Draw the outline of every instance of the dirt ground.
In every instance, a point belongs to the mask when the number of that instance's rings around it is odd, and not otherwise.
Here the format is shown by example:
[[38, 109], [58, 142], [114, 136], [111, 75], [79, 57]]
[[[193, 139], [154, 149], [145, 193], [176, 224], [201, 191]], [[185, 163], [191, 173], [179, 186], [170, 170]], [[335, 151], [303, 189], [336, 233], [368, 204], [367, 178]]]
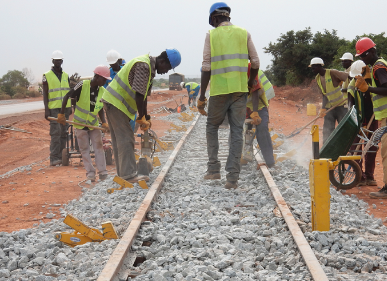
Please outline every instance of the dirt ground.
[[[79, 197], [82, 193], [82, 187], [88, 188], [92, 186], [83, 182], [86, 178], [85, 170], [79, 158], [71, 159], [70, 166], [49, 167], [49, 147], [50, 143], [49, 128], [49, 122], [44, 119], [44, 111], [36, 113], [21, 115], [0, 119], [0, 125], [12, 124], [13, 127], [26, 130], [32, 134], [6, 130], [0, 130], [0, 150], [1, 154], [0, 171], [0, 231], [9, 232], [32, 227], [35, 223], [48, 221], [47, 214], [51, 213], [57, 216], [53, 218], [60, 217], [59, 210], [63, 204]], [[176, 102], [187, 104], [186, 92], [181, 91], [154, 91], [148, 101], [148, 112], [152, 117], [152, 128], [160, 138], [170, 127], [170, 123], [163, 120], [158, 120], [159, 117], [169, 115], [160, 107], [177, 108]], [[17, 171], [10, 174], [8, 172], [26, 165], [32, 165], [27, 170]], [[107, 169], [113, 174], [115, 173], [115, 165], [108, 165]], [[43, 98], [23, 99], [22, 102], [39, 100]], [[141, 141], [137, 136], [136, 141]], [[110, 138], [109, 133], [106, 138]]]
[[[25, 228], [33, 227], [35, 223], [48, 221], [47, 214], [51, 213], [59, 217], [59, 208], [71, 200], [76, 199], [82, 194], [82, 187], [88, 188], [92, 187], [84, 182], [86, 175], [79, 158], [71, 160], [70, 166], [64, 166], [50, 167], [48, 158], [49, 154], [49, 126], [43, 115], [43, 112], [0, 119], [0, 125], [16, 122], [13, 126], [30, 132], [33, 134], [0, 130], [0, 149], [1, 153], [0, 174], [0, 231], [9, 232]], [[306, 115], [306, 104], [311, 102], [318, 105], [321, 100], [313, 86], [299, 88], [287, 87], [276, 88], [276, 97], [270, 101], [270, 126], [278, 133], [288, 135], [296, 129], [301, 127], [315, 117]], [[176, 108], [176, 104], [181, 102], [187, 105], [187, 99], [185, 91], [156, 91], [151, 96], [148, 102], [148, 111], [152, 117], [152, 128], [160, 138], [170, 126], [171, 124], [157, 118], [168, 114], [160, 107]], [[297, 163], [307, 166], [311, 156], [310, 126], [292, 139], [287, 150], [297, 149]], [[368, 192], [377, 191], [377, 187], [362, 187], [349, 190], [345, 194], [353, 194], [371, 204], [376, 204], [376, 209], [370, 208], [371, 213], [385, 221], [387, 208], [382, 200], [368, 198]], [[375, 177], [380, 187], [383, 185], [382, 179], [383, 175], [380, 153], [378, 153]], [[4, 174], [19, 167], [32, 164], [31, 169], [13, 173], [9, 176]], [[322, 118], [315, 123], [320, 126], [320, 137], [322, 140]], [[108, 165], [108, 169], [113, 175], [115, 172], [115, 165]], [[36, 100], [40, 98], [29, 99]]]

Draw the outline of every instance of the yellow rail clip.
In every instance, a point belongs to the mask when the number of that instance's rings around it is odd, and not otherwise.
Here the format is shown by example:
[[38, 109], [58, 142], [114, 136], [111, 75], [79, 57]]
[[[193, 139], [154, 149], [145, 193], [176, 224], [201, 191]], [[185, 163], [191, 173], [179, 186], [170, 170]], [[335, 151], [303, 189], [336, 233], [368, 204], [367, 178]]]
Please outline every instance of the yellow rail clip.
[[107, 189], [107, 193], [111, 194], [112, 193], [116, 190], [122, 190], [124, 188], [133, 188], [133, 184], [132, 184], [125, 180], [120, 177], [116, 176], [115, 176], [113, 180], [115, 182], [121, 186], [118, 188], [111, 188]]

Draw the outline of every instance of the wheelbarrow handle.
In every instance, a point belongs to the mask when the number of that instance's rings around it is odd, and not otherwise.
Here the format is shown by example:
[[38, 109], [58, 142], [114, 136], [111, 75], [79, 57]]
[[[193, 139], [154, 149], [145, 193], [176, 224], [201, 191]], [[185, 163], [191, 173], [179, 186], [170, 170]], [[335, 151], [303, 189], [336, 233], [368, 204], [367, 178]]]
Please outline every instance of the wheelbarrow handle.
[[[80, 123], [67, 120], [65, 121], [70, 124], [77, 125], [90, 128], [96, 129], [104, 131], [106, 130], [101, 127], [88, 125], [87, 125]], [[47, 119], [49, 120], [56, 121], [59, 119], [52, 117], [48, 117]]]

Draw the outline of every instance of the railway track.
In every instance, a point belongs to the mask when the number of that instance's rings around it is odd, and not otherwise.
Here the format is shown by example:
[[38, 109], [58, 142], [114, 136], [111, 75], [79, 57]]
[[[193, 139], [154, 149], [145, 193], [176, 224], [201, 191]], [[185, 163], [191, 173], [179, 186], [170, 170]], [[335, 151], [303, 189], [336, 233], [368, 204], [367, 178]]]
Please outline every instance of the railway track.
[[[99, 276], [97, 281], [125, 280], [129, 277], [138, 280], [192, 280], [198, 276], [208, 280], [220, 280], [224, 277], [232, 278], [237, 276], [243, 280], [262, 278], [269, 273], [264, 270], [260, 275], [256, 265], [277, 269], [277, 264], [287, 262], [298, 266], [297, 273], [292, 273], [285, 266], [281, 276], [286, 279], [297, 278], [301, 280], [328, 280], [326, 275], [281, 195], [265, 165], [260, 167], [263, 173], [257, 172], [253, 162], [243, 169], [239, 188], [233, 191], [223, 189], [224, 180], [210, 181], [201, 180], [206, 168], [205, 129], [205, 119], [197, 116], [174, 150], [147, 194], [125, 233]], [[228, 153], [228, 130], [224, 129], [220, 131], [220, 145], [219, 158], [224, 168]], [[273, 211], [276, 207], [276, 202], [283, 217], [276, 217]], [[249, 254], [244, 256], [240, 254], [247, 250]], [[186, 270], [184, 263], [189, 267], [194, 270]], [[264, 182], [263, 177], [268, 181], [268, 187]], [[275, 199], [270, 198], [269, 189]], [[257, 153], [257, 161], [262, 161]], [[285, 245], [286, 251], [280, 248]]]
[[[159, 281], [180, 280], [194, 281], [203, 280], [387, 280], [387, 232], [381, 221], [367, 214], [368, 204], [331, 189], [331, 231], [323, 233], [310, 231], [310, 200], [307, 171], [290, 159], [278, 164], [272, 170], [262, 166], [257, 171], [257, 163], [262, 161], [256, 153], [257, 161], [242, 167], [238, 190], [224, 190], [225, 176], [224, 168], [228, 153], [228, 129], [219, 129], [220, 146], [219, 157], [222, 164], [222, 180], [209, 181], [203, 180], [207, 159], [205, 132], [205, 118], [197, 116], [190, 125], [177, 119], [178, 114], [171, 114], [164, 119], [189, 128], [186, 132], [174, 132], [165, 138], [175, 142], [175, 151], [158, 154], [162, 165], [152, 172], [150, 190], [144, 190], [138, 187], [120, 190], [108, 195], [105, 191], [115, 185], [111, 177], [90, 189], [84, 188], [84, 195], [78, 200], [73, 200], [61, 209], [61, 218], [34, 228], [10, 233], [0, 233], [0, 280], [83, 280], [155, 280]], [[71, 213], [88, 225], [98, 227], [103, 221], [111, 220], [121, 238], [117, 240], [107, 240], [100, 243], [89, 243], [69, 248], [54, 239], [53, 232], [67, 230], [62, 221], [66, 213]]]

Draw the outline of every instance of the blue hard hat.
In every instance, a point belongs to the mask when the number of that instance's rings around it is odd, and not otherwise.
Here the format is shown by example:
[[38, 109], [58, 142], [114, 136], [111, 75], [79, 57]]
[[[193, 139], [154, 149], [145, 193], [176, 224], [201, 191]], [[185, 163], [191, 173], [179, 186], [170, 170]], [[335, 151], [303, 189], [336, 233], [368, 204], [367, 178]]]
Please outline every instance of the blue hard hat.
[[173, 69], [178, 66], [181, 62], [181, 56], [179, 51], [175, 49], [166, 49], [167, 56], [171, 65], [172, 69]]
[[209, 24], [212, 25], [211, 15], [218, 9], [223, 9], [228, 10], [229, 14], [231, 12], [231, 8], [224, 2], [217, 2], [213, 4], [210, 9], [209, 16]]

